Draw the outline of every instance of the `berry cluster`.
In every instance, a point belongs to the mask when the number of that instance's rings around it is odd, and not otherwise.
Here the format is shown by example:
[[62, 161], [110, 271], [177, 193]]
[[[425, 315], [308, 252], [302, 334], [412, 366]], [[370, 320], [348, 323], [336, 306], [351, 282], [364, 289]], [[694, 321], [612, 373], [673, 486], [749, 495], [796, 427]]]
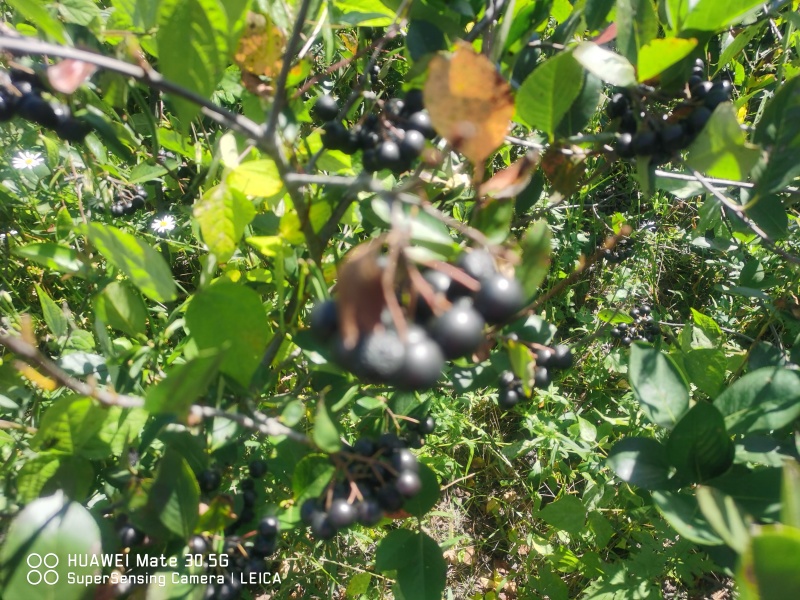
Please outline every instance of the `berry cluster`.
[[403, 99], [393, 98], [385, 102], [382, 110], [378, 115], [370, 114], [363, 118], [360, 123], [348, 130], [342, 122], [337, 119], [340, 108], [335, 99], [328, 95], [319, 97], [313, 109], [314, 115], [325, 122], [323, 126], [323, 145], [327, 148], [353, 154], [359, 150], [363, 150], [362, 161], [365, 170], [371, 172], [387, 169], [395, 173], [401, 173], [410, 169], [413, 162], [423, 151], [426, 139], [432, 139], [436, 135], [427, 112], [424, 108], [421, 89], [408, 91]]
[[12, 69], [8, 72], [0, 72], [0, 81], [7, 82], [0, 86], [0, 122], [9, 120], [17, 116], [52, 130], [62, 139], [73, 142], [81, 142], [91, 130], [90, 125], [83, 120], [73, 117], [69, 107], [55, 100], [47, 101], [41, 95], [46, 88], [37, 74], [21, 69]]
[[642, 340], [649, 342], [653, 342], [660, 333], [660, 328], [658, 324], [651, 315], [651, 307], [646, 304], [642, 304], [632, 309], [629, 314], [633, 318], [633, 323], [620, 323], [613, 327], [610, 332], [612, 337], [620, 340], [624, 346], [629, 346], [633, 341]]
[[[410, 320], [404, 338], [394, 327], [391, 318], [387, 318], [385, 326], [363, 335], [354, 348], [346, 348], [340, 336], [336, 302], [330, 300], [317, 305], [311, 315], [311, 330], [319, 340], [332, 343], [334, 361], [366, 381], [391, 384], [406, 390], [430, 389], [440, 377], [446, 360], [472, 355], [485, 340], [484, 325], [505, 322], [522, 308], [525, 298], [521, 284], [514, 278], [497, 273], [492, 255], [482, 249], [461, 253], [455, 264], [462, 277], [455, 278], [440, 270], [430, 269], [423, 273], [425, 294], [416, 290], [406, 308]], [[476, 284], [470, 288], [464, 282]]]
[[626, 237], [619, 240], [613, 249], [603, 248], [600, 256], [608, 262], [615, 264], [619, 263], [633, 255], [633, 241], [629, 238]]
[[[536, 364], [534, 371], [533, 384], [534, 388], [546, 389], [551, 383], [551, 370], [561, 370], [570, 368], [574, 361], [571, 349], [564, 345], [558, 345], [552, 348], [546, 347], [539, 347], [535, 348]], [[502, 408], [510, 409], [522, 400], [527, 398], [521, 380], [510, 371], [505, 371], [500, 374], [498, 403]]]
[[706, 124], [715, 108], [723, 102], [730, 100], [732, 91], [731, 83], [727, 80], [712, 82], [705, 79], [705, 64], [698, 58], [686, 85], [689, 91], [687, 100], [675, 108], [671, 115], [663, 114], [658, 115], [650, 114], [641, 109], [642, 97], [633, 97], [634, 89], [628, 89], [613, 94], [607, 106], [607, 114], [612, 119], [618, 120], [619, 134], [616, 141], [616, 150], [620, 157], [627, 158], [635, 156], [652, 156], [656, 164], [668, 160], [673, 154], [690, 145]]
[[385, 512], [392, 513], [401, 509], [406, 500], [416, 495], [422, 487], [417, 458], [408, 448], [406, 442], [393, 433], [385, 433], [376, 440], [366, 437], [359, 438], [352, 446], [331, 455], [331, 460], [337, 469], [337, 473], [345, 476], [338, 481], [335, 475], [320, 498], [307, 499], [301, 507], [301, 520], [311, 527], [311, 532], [315, 538], [326, 540], [333, 538], [337, 531], [358, 523], [365, 526], [375, 526], [383, 517]]
[[132, 214], [144, 207], [148, 196], [147, 192], [143, 186], [137, 185], [132, 191], [128, 190], [124, 190], [118, 194], [117, 199], [110, 207], [109, 212], [113, 215], [118, 217]]

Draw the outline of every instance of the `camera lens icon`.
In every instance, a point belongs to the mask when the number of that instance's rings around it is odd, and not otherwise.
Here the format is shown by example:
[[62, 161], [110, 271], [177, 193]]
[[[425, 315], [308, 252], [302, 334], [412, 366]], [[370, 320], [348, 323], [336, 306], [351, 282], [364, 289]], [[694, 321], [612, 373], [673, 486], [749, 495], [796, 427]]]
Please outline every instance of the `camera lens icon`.
[[31, 569], [28, 573], [26, 579], [29, 584], [35, 586], [43, 583], [47, 585], [55, 585], [59, 579], [59, 573], [53, 569], [59, 565], [59, 559], [57, 555], [53, 553], [48, 553], [43, 556], [37, 553], [32, 553], [26, 558], [27, 566]]

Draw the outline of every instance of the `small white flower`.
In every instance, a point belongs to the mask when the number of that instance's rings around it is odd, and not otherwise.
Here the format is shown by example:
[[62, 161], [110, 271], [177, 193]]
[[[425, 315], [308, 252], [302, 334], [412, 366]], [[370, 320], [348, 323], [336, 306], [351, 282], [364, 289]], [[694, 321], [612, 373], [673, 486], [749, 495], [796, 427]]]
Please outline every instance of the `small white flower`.
[[40, 153], [36, 152], [21, 151], [17, 156], [12, 159], [12, 166], [16, 169], [32, 169], [43, 163], [44, 161]]
[[160, 233], [166, 233], [173, 230], [175, 228], [176, 224], [174, 217], [170, 215], [168, 215], [156, 219], [152, 222], [151, 227], [155, 232]]

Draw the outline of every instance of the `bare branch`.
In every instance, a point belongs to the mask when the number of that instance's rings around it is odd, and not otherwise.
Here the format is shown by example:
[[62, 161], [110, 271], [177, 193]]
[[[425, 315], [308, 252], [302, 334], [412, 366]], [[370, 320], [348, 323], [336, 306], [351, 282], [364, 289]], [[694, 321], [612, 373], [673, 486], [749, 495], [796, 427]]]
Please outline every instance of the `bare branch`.
[[312, 445], [311, 441], [308, 437], [301, 433], [297, 432], [273, 418], [269, 418], [262, 415], [259, 416], [258, 422], [247, 415], [232, 413], [211, 407], [198, 405], [193, 405], [190, 410], [191, 416], [195, 418], [224, 418], [235, 422], [243, 427], [268, 436], [286, 436], [294, 440], [308, 445]]

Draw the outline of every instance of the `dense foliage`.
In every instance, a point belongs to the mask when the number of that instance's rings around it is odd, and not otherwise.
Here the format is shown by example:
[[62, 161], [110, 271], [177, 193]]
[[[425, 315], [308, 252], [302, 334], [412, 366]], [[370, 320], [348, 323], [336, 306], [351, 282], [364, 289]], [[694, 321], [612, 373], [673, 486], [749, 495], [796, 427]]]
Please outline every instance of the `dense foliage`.
[[0, 596], [9, 599], [404, 598], [411, 600], [463, 599], [800, 598], [800, 190], [800, 20], [796, 1], [712, 0], [329, 0], [7, 0], [0, 9], [0, 180]]

